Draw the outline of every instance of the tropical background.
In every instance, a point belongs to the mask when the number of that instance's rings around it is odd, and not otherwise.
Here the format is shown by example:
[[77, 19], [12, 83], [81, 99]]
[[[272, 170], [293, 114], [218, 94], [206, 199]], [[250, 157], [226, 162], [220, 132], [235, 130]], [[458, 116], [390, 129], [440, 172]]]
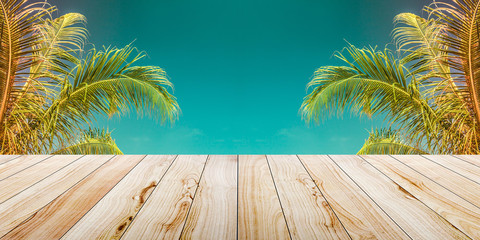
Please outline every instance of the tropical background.
[[[366, 153], [397, 151], [408, 153], [428, 152], [447, 153], [467, 135], [471, 141], [454, 150], [475, 153], [475, 106], [469, 105], [468, 74], [462, 61], [466, 56], [455, 55], [455, 61], [441, 61], [445, 46], [450, 46], [459, 53], [463, 51], [464, 46], [452, 40], [464, 39], [465, 28], [450, 33], [455, 39], [437, 37], [439, 32], [449, 32], [443, 26], [453, 20], [436, 11], [422, 11], [423, 7], [430, 4], [431, 0], [383, 1], [378, 0], [304, 1], [285, 0], [281, 1], [153, 1], [149, 0], [129, 1], [51, 1], [59, 10], [48, 14], [53, 20], [72, 12], [84, 15], [70, 15], [81, 27], [86, 16], [88, 33], [84, 32], [66, 47], [68, 53], [82, 45], [83, 51], [68, 56], [61, 56], [48, 67], [41, 65], [38, 69], [46, 68], [54, 74], [46, 76], [27, 76], [20, 74], [19, 79], [51, 79], [49, 83], [59, 87], [50, 87], [47, 100], [31, 98], [45, 111], [45, 105], [54, 105], [69, 88], [75, 89], [81, 76], [86, 83], [92, 79], [76, 73], [97, 57], [111, 58], [117, 53], [131, 55], [111, 76], [133, 77], [145, 81], [144, 76], [152, 77], [160, 95], [150, 94], [133, 86], [112, 99], [92, 97], [92, 101], [100, 99], [94, 112], [80, 105], [68, 117], [79, 123], [75, 127], [62, 125], [61, 119], [49, 120], [41, 124], [42, 130], [28, 136], [48, 139], [48, 147], [36, 151], [58, 151], [83, 142], [111, 142], [110, 133], [123, 153], [356, 153], [360, 149]], [[410, 95], [399, 96], [395, 90], [369, 85], [359, 89], [358, 81], [375, 75], [357, 64], [359, 58], [375, 67], [387, 65], [393, 72], [385, 73], [390, 85], [404, 87]], [[321, 82], [331, 76], [338, 76], [339, 71], [356, 80], [355, 84], [346, 84], [325, 95], [317, 94], [331, 82]], [[419, 28], [434, 37], [434, 57], [420, 40], [412, 41]], [[338, 117], [329, 115], [344, 107], [352, 107], [362, 114], [352, 114], [348, 111]], [[457, 90], [449, 90], [441, 84], [456, 81]], [[404, 12], [441, 20], [425, 20], [409, 14], [397, 15]], [[10, 137], [11, 141], [35, 142], [31, 139]], [[317, 96], [324, 96], [322, 101], [336, 103], [325, 108]], [[476, 1], [461, 1], [468, 8], [475, 7]], [[420, 108], [407, 104], [417, 96]], [[52, 121], [66, 131], [52, 131]], [[67, 74], [72, 86], [64, 88]], [[156, 101], [150, 96], [164, 96], [163, 101]], [[23, 116], [30, 116], [35, 109], [29, 109]], [[139, 68], [150, 73], [138, 75]], [[94, 118], [98, 120], [90, 125], [84, 124]], [[405, 101], [392, 108], [402, 97]], [[87, 97], [79, 98], [78, 102], [85, 102]], [[343, 107], [342, 102], [355, 103]], [[447, 71], [462, 73], [454, 76]], [[85, 45], [81, 40], [88, 35]], [[371, 62], [376, 56], [380, 62]], [[467, 21], [459, 15], [457, 20]], [[431, 110], [430, 116], [422, 113]], [[452, 94], [462, 95], [453, 99]], [[436, 136], [447, 138], [440, 141]]]

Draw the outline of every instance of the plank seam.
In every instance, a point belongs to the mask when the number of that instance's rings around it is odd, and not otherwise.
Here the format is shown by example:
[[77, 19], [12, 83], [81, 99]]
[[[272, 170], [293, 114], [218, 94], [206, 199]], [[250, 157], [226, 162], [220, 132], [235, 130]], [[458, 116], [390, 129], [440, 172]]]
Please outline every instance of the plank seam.
[[[465, 178], [479, 185], [480, 185], [480, 183], [475, 180], [472, 179], [467, 176], [464, 175], [446, 166], [431, 159], [423, 155], [419, 155], [422, 157], [428, 160], [445, 168], [455, 173], [460, 176]], [[479, 167], [477, 166], [476, 166], [477, 168]]]
[[[406, 192], [412, 196], [414, 196], [415, 200], [416, 200], [422, 204], [433, 212], [437, 215], [442, 219], [444, 220], [454, 228], [465, 235], [467, 237], [470, 239], [473, 239], [465, 233], [459, 229], [449, 221], [441, 215], [436, 211], [431, 208], [425, 203], [417, 197], [410, 192], [404, 188], [399, 184], [377, 168], [367, 160], [360, 156], [362, 159], [378, 171], [404, 190]], [[387, 155], [398, 161], [400, 161], [390, 155]], [[432, 180], [435, 184], [436, 182]]]
[[74, 187], [79, 183], [89, 176], [94, 172], [103, 166], [114, 158], [116, 156], [112, 156], [111, 158], [106, 161], [98, 167], [88, 174], [81, 179], [76, 183], [60, 194], [52, 200], [42, 207], [38, 209], [35, 213], [31, 214], [31, 216], [26, 219], [13, 228], [2, 236], [1, 235], [0, 239], [7, 235], [12, 231], [16, 229], [17, 227], [30, 220], [33, 216], [51, 203], [57, 199], [65, 193]]
[[190, 211], [194, 203], [195, 197], [196, 199], [196, 194], [199, 188], [200, 188], [200, 184], [203, 176], [204, 171], [209, 160], [211, 155], [207, 155], [207, 158], [204, 165], [200, 176], [198, 182], [197, 186], [195, 190], [195, 192], [192, 198], [192, 201], [187, 212], [187, 214], [185, 217], [184, 224], [183, 224], [179, 239], [181, 239], [184, 232], [185, 227], [189, 216]]
[[173, 164], [175, 162], [179, 155], [176, 155], [175, 157], [167, 168], [164, 173], [159, 180], [157, 184], [151, 192], [137, 212], [128, 225], [129, 226], [126, 226], [125, 230], [122, 234], [119, 239], [122, 239], [124, 235], [128, 230], [139, 213], [143, 208], [146, 203], [157, 188], [160, 184], [160, 182], [161, 182], [168, 171]]
[[42, 160], [27, 167], [10, 175], [6, 177], [5, 177], [2, 179], [0, 179], [0, 182], [8, 178], [13, 176], [14, 175], [19, 173], [36, 165], [54, 156], [55, 155], [51, 155], [47, 157]]
[[23, 192], [28, 189], [32, 187], [49, 177], [61, 170], [74, 163], [78, 161], [86, 155], [83, 155], [81, 156], [70, 163], [59, 169], [55, 171], [41, 179], [31, 185], [26, 188], [25, 188], [19, 192], [5, 200], [0, 203], [1, 204], [2, 204], [12, 198]]
[[271, 176], [272, 180], [274, 184], [275, 189], [277, 196], [277, 197], [279, 201], [282, 212], [286, 225], [289, 235], [290, 239], [292, 240], [291, 232], [290, 231], [290, 227], [288, 226], [288, 222], [287, 222], [283, 206], [279, 195], [275, 180], [274, 179], [272, 171], [269, 162], [268, 157], [266, 154], [265, 156], [267, 163]]
[[326, 198], [323, 193], [313, 179], [310, 173], [305, 166], [298, 155], [295, 155], [307, 173], [312, 181], [315, 185], [317, 189], [320, 193], [322, 197], [326, 202], [329, 207], [334, 214], [337, 219], [349, 237], [351, 240], [352, 238], [347, 230], [341, 221], [338, 217], [338, 216]]
[[[392, 179], [384, 173], [376, 168], [375, 166], [362, 157], [360, 157], [378, 171], [382, 173], [385, 176], [390, 179], [390, 181], [394, 182], [396, 184], [409, 194], [415, 197], [415, 199], [421, 203], [426, 207], [436, 214], [451, 226], [456, 229], [468, 238], [471, 239], [473, 239], [461, 230], [459, 229], [449, 221], [441, 215], [436, 211], [431, 208], [425, 203], [410, 192]], [[393, 156], [391, 155], [387, 155], [410, 168], [419, 173], [425, 177], [429, 179], [435, 183], [443, 187], [443, 186], [424, 175], [412, 168], [406, 164], [397, 159]], [[451, 192], [451, 191], [447, 189], [447, 190]]]
[[11, 159], [6, 161], [6, 162], [1, 163], [0, 165], [7, 163], [16, 159], [20, 157], [24, 156], [26, 155], [19, 155]]
[[[396, 225], [411, 239], [413, 239], [395, 220], [373, 199], [355, 180], [337, 163], [330, 155], [327, 155], [335, 165], [337, 165], [338, 168], [348, 176], [355, 185], [357, 185], [361, 191], [365, 193], [380, 210], [385, 213], [387, 217], [389, 217], [392, 221]], [[366, 160], [361, 157], [362, 156], [356, 155], [359, 157], [364, 161], [366, 162]]]
[[128, 175], [147, 157], [147, 155], [144, 155], [142, 159], [132, 168], [116, 183], [113, 187], [109, 190], [87, 211], [83, 214], [81, 218], [80, 218], [66, 231], [65, 231], [59, 239], [62, 239], [65, 234], [67, 233], [81, 220], [104, 198]]
[[448, 155], [451, 156], [460, 160], [467, 163], [479, 168], [480, 168], [480, 165], [475, 164], [469, 161], [466, 161], [468, 160], [462, 158], [457, 155]]
[[390, 156], [397, 161], [411, 169], [416, 172], [430, 180], [434, 182], [445, 189], [459, 197], [464, 200], [478, 208], [480, 208], [477, 204], [475, 204], [464, 198], [448, 188], [434, 180], [413, 168], [406, 164], [401, 161], [393, 156], [389, 155]]

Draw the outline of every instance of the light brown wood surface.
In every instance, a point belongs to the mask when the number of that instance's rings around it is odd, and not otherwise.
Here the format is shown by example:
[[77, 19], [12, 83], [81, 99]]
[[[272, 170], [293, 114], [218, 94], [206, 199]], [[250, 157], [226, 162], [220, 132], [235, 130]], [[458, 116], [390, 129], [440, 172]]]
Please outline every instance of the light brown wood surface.
[[152, 192], [159, 182], [175, 158], [173, 155], [161, 156], [152, 155], [147, 157], [126, 176], [101, 200], [80, 220], [61, 238], [63, 239], [119, 239]]
[[422, 156], [436, 163], [469, 179], [476, 182], [478, 184], [480, 184], [480, 167], [461, 160], [452, 156], [444, 155], [426, 155]]
[[111, 156], [105, 155], [67, 156], [0, 156], [0, 193], [0, 240], [23, 239], [208, 239], [480, 239], [480, 185], [477, 180], [480, 173], [480, 156], [336, 156], [314, 155], [305, 156], [287, 155], [248, 155], [230, 156], [183, 155]]
[[233, 155], [229, 156], [225, 156], [211, 155], [208, 159], [201, 179], [182, 234], [180, 239], [236, 239], [237, 219], [237, 156]]
[[73, 155], [58, 155], [49, 158], [22, 171], [5, 179], [0, 181], [0, 203], [2, 203], [15, 195], [53, 173], [77, 160], [83, 156]]
[[238, 174], [238, 239], [290, 239], [287, 226], [275, 187], [268, 165], [267, 160], [265, 155], [251, 156], [240, 155], [238, 165], [239, 165]]
[[21, 155], [0, 155], [0, 164], [3, 164], [4, 163], [12, 160], [19, 157]]
[[430, 208], [450, 222], [450, 223], [473, 239], [480, 239], [480, 208], [473, 205], [431, 180], [389, 156], [362, 156], [364, 159], [390, 178], [411, 194]]
[[278, 191], [279, 198], [282, 205], [287, 223], [292, 239], [349, 239], [348, 235], [340, 222], [296, 156], [274, 155], [266, 156]]
[[30, 156], [21, 156], [5, 163], [0, 165], [0, 180], [2, 180], [19, 172], [50, 157], [49, 155], [32, 155]]
[[376, 203], [363, 192], [328, 156], [322, 155], [314, 155], [304, 156], [300, 155], [299, 157], [314, 180], [348, 232], [352, 239], [410, 239], [395, 222], [390, 219]]
[[179, 156], [170, 168], [162, 180], [153, 191], [149, 198], [146, 201], [141, 210], [127, 229], [122, 239], [177, 239], [179, 238], [198, 185], [200, 178], [204, 168], [207, 156]]
[[0, 237], [5, 235], [8, 232], [36, 213], [36, 212], [49, 203], [66, 191], [103, 164], [112, 158], [112, 156], [86, 156], [55, 173], [45, 179], [30, 187], [4, 202], [0, 204], [0, 216], [2, 216], [2, 221], [0, 221]]
[[416, 155], [406, 156], [395, 155], [394, 158], [407, 165], [418, 172], [420, 172], [425, 176], [434, 181], [458, 195], [478, 207], [480, 207], [480, 185], [473, 181], [459, 174], [437, 164], [421, 156]]
[[[117, 156], [112, 159], [81, 181], [37, 212], [27, 220], [20, 224], [6, 235], [5, 238], [10, 239], [59, 239], [106, 194], [129, 172], [146, 156], [129, 156], [121, 157]], [[62, 221], [61, 227], [51, 228], [51, 226]]]
[[451, 227], [451, 224], [442, 217], [419, 201], [403, 188], [384, 175], [358, 156], [332, 156], [332, 159], [387, 213], [408, 235], [414, 239], [423, 239], [427, 240], [434, 239], [467, 239], [467, 236], [457, 229]]
[[476, 166], [480, 167], [480, 157], [476, 155], [456, 155], [452, 157], [454, 157], [462, 160]]

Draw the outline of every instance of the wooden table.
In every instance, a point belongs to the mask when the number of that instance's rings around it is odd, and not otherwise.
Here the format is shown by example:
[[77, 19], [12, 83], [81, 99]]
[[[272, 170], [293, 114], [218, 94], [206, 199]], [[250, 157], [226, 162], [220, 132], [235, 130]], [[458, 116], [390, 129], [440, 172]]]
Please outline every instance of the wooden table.
[[260, 155], [251, 156], [238, 155], [169, 155], [79, 156], [46, 155], [42, 156], [0, 156], [0, 239], [206, 239], [480, 239], [480, 156], [394, 156]]

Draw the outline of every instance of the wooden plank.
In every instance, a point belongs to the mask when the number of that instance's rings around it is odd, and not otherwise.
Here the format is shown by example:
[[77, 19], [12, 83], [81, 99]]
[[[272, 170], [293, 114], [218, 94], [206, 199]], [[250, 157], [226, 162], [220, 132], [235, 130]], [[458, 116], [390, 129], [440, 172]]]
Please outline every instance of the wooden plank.
[[480, 207], [480, 185], [468, 179], [461, 175], [439, 165], [421, 156], [415, 155], [406, 156], [400, 155], [395, 155], [393, 157], [403, 163], [446, 188], [468, 201], [478, 207]]
[[59, 239], [107, 193], [130, 171], [146, 156], [128, 156], [117, 156], [108, 162], [63, 194], [51, 202], [46, 206], [37, 212], [30, 218], [22, 223], [5, 235], [5, 239]]
[[228, 156], [213, 155], [209, 157], [190, 211], [187, 217], [184, 229], [181, 235], [181, 239], [236, 239], [237, 221], [237, 156], [232, 155]]
[[2, 164], [6, 162], [10, 161], [16, 158], [20, 157], [20, 155], [0, 155], [0, 164]]
[[179, 239], [183, 227], [203, 170], [207, 156], [192, 156], [180, 155], [177, 158], [145, 203], [124, 234], [122, 239]]
[[427, 155], [423, 156], [425, 157], [436, 163], [453, 171], [479, 184], [480, 184], [480, 167], [476, 166], [452, 156], [444, 155]]
[[467, 162], [476, 166], [480, 167], [480, 156], [478, 155], [456, 155], [453, 157], [456, 157]]
[[56, 198], [103, 164], [112, 158], [113, 156], [103, 155], [101, 156], [86, 156], [71, 164], [55, 173], [4, 202], [5, 203], [0, 204], [0, 216], [2, 216], [2, 221], [0, 221], [0, 237], [4, 235], [16, 226], [32, 216], [34, 214], [40, 209]]
[[397, 223], [408, 235], [414, 239], [467, 239], [468, 237], [435, 212], [426, 206], [403, 188], [384, 175], [358, 156], [332, 156], [332, 158], [339, 166], [344, 171]]
[[363, 158], [406, 190], [433, 210], [450, 222], [450, 223], [473, 239], [480, 239], [480, 209], [449, 191], [436, 183], [389, 156], [364, 156]]
[[314, 183], [296, 156], [277, 155], [271, 156], [267, 157], [278, 192], [279, 198], [282, 205], [287, 223], [292, 239], [350, 239], [344, 228]]
[[253, 156], [244, 156], [239, 156], [238, 183], [238, 239], [290, 239], [288, 230], [271, 174], [268, 165], [267, 160], [265, 155]]
[[411, 239], [401, 228], [384, 213], [373, 200], [369, 197], [327, 156], [314, 155], [316, 156], [299, 156], [299, 157], [324, 196], [343, 224], [352, 239]]
[[0, 181], [25, 169], [44, 160], [49, 157], [51, 156], [48, 155], [25, 155], [12, 160], [0, 165]]
[[166, 156], [155, 156], [149, 155], [134, 169], [123, 179], [78, 222], [61, 238], [64, 239], [119, 239], [132, 220], [153, 190], [158, 184], [168, 168], [176, 157], [172, 155]]
[[3, 180], [0, 186], [0, 203], [2, 203], [20, 192], [25, 189], [48, 176], [58, 170], [70, 164], [81, 157], [80, 155], [56, 155], [45, 160], [37, 164]]

